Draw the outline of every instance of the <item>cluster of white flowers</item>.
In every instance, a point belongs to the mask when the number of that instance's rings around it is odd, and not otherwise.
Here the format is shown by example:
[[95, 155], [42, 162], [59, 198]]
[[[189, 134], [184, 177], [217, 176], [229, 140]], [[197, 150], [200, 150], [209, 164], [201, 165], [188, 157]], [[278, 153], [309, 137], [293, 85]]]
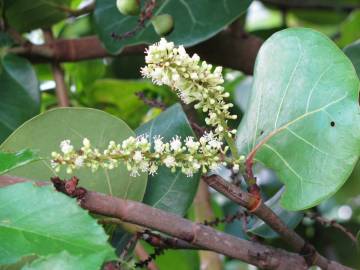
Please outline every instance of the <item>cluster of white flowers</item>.
[[[132, 176], [137, 176], [142, 172], [146, 172], [152, 175], [156, 173], [159, 166], [164, 165], [169, 168], [174, 172], [179, 169], [185, 174], [190, 177], [194, 174], [200, 171], [204, 173], [210, 170], [216, 170], [224, 162], [222, 158], [227, 150], [212, 132], [204, 134], [197, 142], [193, 137], [186, 137], [183, 142], [179, 136], [174, 137], [168, 142], [164, 142], [160, 136], [155, 136], [150, 142], [147, 136], [129, 137], [120, 144], [111, 141], [106, 149], [101, 152], [99, 149], [93, 147], [88, 139], [83, 139], [83, 146], [78, 150], [75, 149], [70, 140], [65, 140], [60, 143], [60, 147], [61, 153], [52, 152], [52, 167], [58, 172], [62, 166], [66, 166], [66, 171], [70, 174], [76, 169], [87, 167], [94, 171], [100, 168], [111, 169], [118, 167], [120, 163], [124, 163]], [[239, 164], [234, 164], [234, 168], [238, 168]]]
[[237, 115], [231, 115], [228, 109], [234, 105], [226, 102], [223, 99], [229, 97], [229, 93], [224, 91], [222, 72], [222, 67], [217, 67], [213, 70], [212, 65], [200, 60], [199, 56], [194, 54], [191, 58], [186, 52], [183, 46], [175, 47], [173, 42], [167, 42], [163, 37], [159, 43], [150, 46], [146, 51], [146, 55], [145, 59], [147, 66], [143, 67], [141, 72], [144, 77], [151, 78], [153, 82], [159, 85], [167, 85], [174, 89], [186, 105], [195, 101], [195, 109], [201, 109], [209, 114], [205, 120], [207, 124], [215, 128], [215, 134], [221, 139], [225, 133], [230, 137], [237, 132], [235, 130], [229, 131], [227, 127], [227, 119], [236, 119]]

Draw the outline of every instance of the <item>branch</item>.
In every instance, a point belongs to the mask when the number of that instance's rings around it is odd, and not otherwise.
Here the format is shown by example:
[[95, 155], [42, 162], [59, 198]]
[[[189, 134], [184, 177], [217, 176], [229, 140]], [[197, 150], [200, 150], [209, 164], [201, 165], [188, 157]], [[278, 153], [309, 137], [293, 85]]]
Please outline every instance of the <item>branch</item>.
[[[150, 207], [142, 203], [129, 200], [125, 200], [107, 195], [89, 191], [86, 191], [79, 202], [80, 206], [88, 210], [93, 213], [111, 217], [118, 218], [124, 221], [147, 227], [167, 234], [183, 240], [201, 248], [208, 249], [262, 268], [286, 270], [291, 269], [308, 269], [308, 265], [302, 256], [279, 249], [237, 238], [233, 236], [217, 231], [210, 227], [200, 224], [192, 222], [174, 214]], [[27, 179], [18, 178], [7, 176], [0, 176], [0, 188], [12, 184], [28, 181]], [[336, 264], [331, 264], [329, 269], [350, 269], [343, 266]], [[39, 182], [39, 186], [49, 184], [48, 182]]]
[[337, 10], [349, 12], [355, 9], [360, 8], [360, 3], [342, 3], [342, 1], [328, 1], [308, 0], [260, 0], [265, 4], [269, 4], [273, 6], [277, 7], [281, 9], [315, 9], [336, 11]]
[[[52, 63], [52, 69], [54, 80], [56, 84], [56, 88], [55, 90], [57, 98], [58, 104], [61, 107], [66, 107], [70, 106], [70, 102], [68, 96], [67, 90], [64, 77], [64, 72], [61, 66], [58, 62], [58, 61], [54, 60]], [[44, 31], [44, 35], [46, 42], [46, 43], [50, 43], [54, 41], [53, 35], [51, 30], [46, 30]]]
[[323, 226], [332, 227], [340, 231], [346, 235], [354, 244], [356, 247], [357, 243], [357, 240], [354, 234], [351, 232], [346, 228], [340, 224], [335, 221], [337, 220], [329, 220], [323, 217], [316, 213], [312, 212], [309, 212], [305, 214], [306, 216], [307, 217], [317, 222]]
[[[261, 39], [254, 36], [244, 35], [240, 38], [230, 32], [223, 32], [206, 41], [188, 49], [190, 53], [196, 53], [209, 62], [216, 64], [243, 71], [248, 74], [252, 74], [256, 56], [259, 49], [262, 43]], [[91, 36], [77, 39], [59, 39], [47, 44], [39, 45], [27, 44], [26, 46], [11, 48], [8, 51], [18, 54], [27, 58], [33, 62], [51, 62], [55, 60], [59, 62], [71, 62], [111, 56], [103, 47], [99, 39], [95, 36]], [[122, 50], [121, 55], [142, 54], [148, 45], [135, 45], [127, 47]]]
[[204, 177], [203, 180], [211, 187], [238, 204], [246, 208], [255, 215], [262, 220], [281, 236], [296, 252], [303, 255], [309, 265], [315, 264], [323, 269], [350, 269], [335, 262], [330, 261], [317, 252], [314, 247], [309, 244], [300, 236], [294, 231], [288, 228], [276, 214], [267, 206], [261, 201], [260, 201], [254, 209], [254, 201], [256, 202], [256, 197], [242, 190], [237, 186], [226, 181], [219, 176], [215, 175]]

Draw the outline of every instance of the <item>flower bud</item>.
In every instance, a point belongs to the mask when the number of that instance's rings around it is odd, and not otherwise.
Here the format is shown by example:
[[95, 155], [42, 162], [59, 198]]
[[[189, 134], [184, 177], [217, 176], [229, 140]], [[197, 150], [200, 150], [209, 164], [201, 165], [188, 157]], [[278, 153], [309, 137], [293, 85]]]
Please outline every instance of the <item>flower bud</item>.
[[140, 5], [139, 0], [117, 0], [116, 3], [118, 9], [123, 15], [130, 16], [135, 16], [139, 14], [140, 12]]
[[168, 14], [160, 14], [162, 15], [154, 16], [151, 21], [155, 31], [159, 36], [165, 36], [167, 35], [173, 30], [174, 26], [174, 21], [172, 16]]

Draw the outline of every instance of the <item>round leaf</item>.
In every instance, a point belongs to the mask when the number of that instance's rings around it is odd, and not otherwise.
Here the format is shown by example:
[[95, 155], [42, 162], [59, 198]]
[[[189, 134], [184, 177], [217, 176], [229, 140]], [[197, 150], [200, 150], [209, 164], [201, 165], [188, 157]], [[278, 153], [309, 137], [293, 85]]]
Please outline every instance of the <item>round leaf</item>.
[[[80, 149], [83, 138], [87, 138], [92, 142], [93, 146], [101, 149], [105, 149], [111, 139], [119, 143], [128, 137], [135, 135], [131, 129], [121, 120], [102, 111], [88, 108], [63, 108], [49, 111], [34, 118], [27, 122], [13, 133], [0, 147], [0, 150], [7, 151], [16, 151], [28, 147], [39, 150], [39, 154], [44, 160], [38, 161], [21, 167], [12, 171], [10, 175], [20, 176], [36, 180], [48, 180], [56, 174], [50, 167], [51, 152], [55, 151], [59, 151], [59, 143], [66, 139], [70, 139], [76, 149]], [[123, 164], [118, 168], [110, 171], [101, 169], [94, 173], [88, 168], [83, 168], [74, 172], [74, 175], [80, 178], [80, 185], [92, 190], [105, 193], [119, 197], [135, 200], [142, 200], [146, 188], [147, 176], [143, 175], [135, 178], [131, 176]], [[58, 175], [62, 178], [69, 178], [68, 174], [62, 172]]]
[[247, 112], [239, 128], [237, 142], [242, 154], [256, 154], [255, 159], [263, 163], [276, 172], [281, 181], [285, 183], [286, 189], [281, 200], [282, 206], [289, 210], [298, 210], [311, 207], [334, 194], [343, 184], [350, 174], [358, 158], [360, 147], [360, 113], [358, 101], [359, 82], [354, 68], [349, 60], [335, 44], [325, 36], [313, 30], [300, 28], [295, 28], [281, 31], [275, 34], [265, 42], [260, 51], [257, 58], [254, 76], [254, 82]]

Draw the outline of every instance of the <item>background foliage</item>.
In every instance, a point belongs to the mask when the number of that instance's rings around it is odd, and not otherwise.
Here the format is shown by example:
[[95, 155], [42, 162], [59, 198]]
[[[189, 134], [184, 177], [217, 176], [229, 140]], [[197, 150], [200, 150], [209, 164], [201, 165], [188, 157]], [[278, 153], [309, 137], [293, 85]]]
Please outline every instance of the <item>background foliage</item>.
[[[90, 1], [74, 0], [58, 1], [0, 0], [0, 80], [0, 172], [39, 180], [46, 180], [54, 174], [49, 168], [49, 154], [58, 148], [58, 143], [65, 138], [72, 139], [78, 147], [83, 137], [88, 137], [101, 148], [110, 140], [120, 141], [130, 135], [147, 133], [151, 135], [159, 134], [167, 140], [176, 134], [186, 137], [194, 134], [185, 112], [189, 115], [189, 108], [176, 104], [178, 98], [166, 87], [154, 86], [150, 81], [141, 79], [139, 70], [144, 64], [144, 53], [120, 54], [127, 46], [156, 42], [159, 38], [149, 23], [134, 36], [118, 41], [111, 37], [112, 32], [121, 34], [134, 28], [138, 17], [126, 17], [119, 13], [113, 0], [96, 1], [93, 11], [75, 17], [73, 11], [94, 4]], [[298, 33], [298, 38], [322, 45], [320, 49], [307, 50], [293, 84], [309, 75], [307, 84], [315, 83], [324, 75], [306, 65], [306, 59], [319, 58], [322, 66], [329, 69], [329, 74], [320, 84], [314, 97], [319, 104], [329, 100], [326, 91], [329, 85], [343, 87], [355, 94], [356, 81], [344, 81], [343, 77], [356, 72], [360, 77], [360, 2], [356, 0], [316, 0], [317, 6], [286, 8], [280, 5], [269, 5], [268, 1], [206, 0], [190, 1], [164, 0], [159, 2], [154, 14], [170, 13], [175, 21], [175, 29], [167, 38], [184, 46], [200, 45], [215, 36], [231, 30], [230, 25], [236, 20], [243, 25], [240, 35], [249, 35], [265, 40], [277, 31], [289, 27], [309, 27], [323, 34]], [[47, 269], [49, 264], [60, 269], [71, 269], [76, 264], [81, 269], [97, 269], [104, 259], [113, 258], [113, 248], [106, 243], [105, 231], [69, 198], [57, 193], [59, 207], [54, 205], [52, 189], [35, 187], [31, 184], [22, 184], [0, 190], [0, 247], [0, 265], [13, 263], [23, 256], [36, 253], [38, 257], [19, 262], [15, 269]], [[103, 171], [93, 174], [84, 171], [80, 172], [81, 184], [90, 189], [140, 201], [161, 209], [196, 220], [193, 202], [198, 187], [199, 175], [188, 179], [178, 171], [175, 176], [162, 167], [157, 175], [149, 177], [142, 175], [135, 179], [131, 178], [125, 170]], [[327, 218], [336, 220], [355, 233], [360, 230], [360, 162], [356, 166], [349, 178], [348, 174], [359, 153], [358, 140], [345, 151], [341, 139], [346, 137], [347, 126], [341, 126], [337, 137], [314, 136], [322, 131], [323, 125], [330, 129], [329, 123], [359, 122], [340, 114], [336, 119], [319, 119], [314, 130], [299, 128], [300, 135], [319, 148], [327, 140], [335, 144], [330, 153], [335, 169], [329, 170], [328, 181], [338, 187], [347, 180], [337, 193], [310, 210]], [[258, 165], [255, 171], [267, 203], [284, 221], [317, 247], [323, 254], [355, 268], [360, 268], [359, 255], [355, 248], [351, 248], [345, 236], [331, 228], [324, 228], [305, 216], [303, 211], [290, 211], [283, 208], [301, 209], [314, 204], [307, 194], [301, 202], [288, 200], [279, 203], [283, 191], [280, 178], [289, 174], [278, 161], [273, 161], [264, 150], [260, 158], [266, 165], [282, 172], [277, 175], [268, 168]], [[23, 56], [13, 49], [27, 43], [44, 44], [49, 30], [55, 39], [76, 39], [96, 35], [107, 52], [112, 56], [77, 62], [61, 63], [64, 80], [72, 109], [54, 109], [57, 105], [53, 64]], [[257, 104], [256, 96], [250, 97], [260, 87], [258, 82], [279, 81], [279, 87], [267, 90], [274, 94], [265, 102], [271, 106], [263, 114], [276, 114], [280, 100], [288, 82], [280, 79], [288, 78], [296, 59], [286, 58], [286, 69], [282, 69], [273, 62], [263, 62], [260, 55], [257, 66], [268, 67], [266, 75], [258, 71], [257, 78], [225, 66], [225, 87], [235, 105], [233, 111], [240, 116]], [[199, 269], [199, 253], [170, 251], [156, 260], [158, 267], [165, 270], [173, 263], [179, 270]], [[71, 236], [81, 240], [76, 247], [60, 249], [52, 236], [61, 236], [73, 226], [67, 223], [70, 213], [65, 208], [78, 215], [81, 228]], [[274, 246], [285, 247], [272, 230], [257, 219], [249, 219], [248, 231]], [[211, 201], [216, 217], [234, 213], [239, 207], [217, 194], [212, 194]], [[27, 237], [40, 243], [36, 250], [26, 249], [27, 243], [19, 241], [15, 251], [2, 247], [3, 243], [16, 240], [17, 230], [22, 230]], [[116, 228], [106, 227], [106, 233], [112, 236], [112, 243], [118, 253], [128, 241], [130, 235]], [[241, 238], [249, 239], [251, 235], [244, 231], [241, 220], [218, 228]], [[279, 60], [287, 47], [273, 36], [262, 51], [270, 47], [275, 62]], [[307, 152], [306, 160], [298, 160], [295, 154], [290, 160], [300, 166], [309, 161], [321, 167], [323, 156], [319, 153]], [[248, 265], [225, 258], [223, 262], [224, 269], [253, 269]], [[293, 147], [285, 150], [288, 156], [295, 152], [306, 152], [306, 145], [293, 142]], [[139, 91], [145, 98], [162, 104], [167, 110], [146, 104], [136, 95]], [[335, 59], [344, 64], [344, 69], [332, 71], [330, 61]], [[36, 235], [28, 229], [40, 225], [45, 236]], [[331, 174], [336, 174], [346, 167], [339, 182], [331, 181]], [[21, 220], [14, 224], [1, 217], [10, 214]], [[36, 211], [48, 211], [52, 215], [46, 219], [36, 215]], [[294, 117], [298, 107], [293, 106], [284, 117]], [[272, 140], [274, 150], [281, 151], [281, 143]], [[229, 179], [230, 172], [224, 167], [220, 173], [225, 178]], [[103, 248], [104, 252], [98, 253], [91, 249], [92, 245]], [[204, 115], [191, 113], [203, 124]], [[310, 185], [308, 188], [316, 198], [319, 192]], [[339, 164], [338, 159], [352, 159], [351, 163]], [[246, 140], [254, 134], [244, 134], [238, 141]], [[253, 121], [253, 116], [245, 115], [244, 121]], [[56, 230], [51, 231], [49, 223], [57, 224]], [[96, 236], [90, 238], [89, 230], [96, 231]], [[8, 203], [13, 200], [19, 200], [16, 206]], [[236, 129], [240, 122], [240, 118], [233, 124]], [[264, 120], [260, 127], [269, 128]], [[331, 44], [327, 38], [333, 40], [338, 48]], [[143, 243], [150, 254], [152, 248]], [[325, 174], [318, 170], [318, 179]], [[7, 269], [12, 266], [0, 266], [0, 269]], [[291, 4], [301, 1], [283, 1]], [[234, 49], [229, 44], [229, 54]], [[340, 54], [342, 49], [348, 58]], [[39, 150], [33, 152], [24, 148]], [[306, 171], [300, 175], [306, 178]], [[297, 59], [298, 53], [291, 56]]]

